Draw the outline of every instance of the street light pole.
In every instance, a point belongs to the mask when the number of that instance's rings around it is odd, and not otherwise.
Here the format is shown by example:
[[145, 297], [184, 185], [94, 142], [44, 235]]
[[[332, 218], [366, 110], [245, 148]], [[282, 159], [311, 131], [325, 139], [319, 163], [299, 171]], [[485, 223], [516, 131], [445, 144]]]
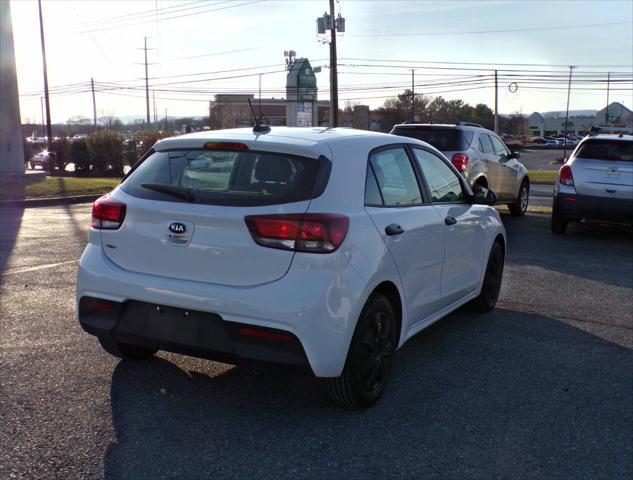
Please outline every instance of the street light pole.
[[497, 135], [499, 133], [498, 130], [498, 73], [496, 69], [495, 72], [495, 106], [494, 127], [494, 131]]
[[605, 125], [608, 126], [609, 124], [609, 119], [608, 114], [609, 108], [609, 104], [610, 84], [610, 72], [608, 72], [607, 85], [607, 99], [605, 113]]
[[411, 69], [412, 80], [412, 84], [411, 88], [412, 92], [411, 97], [412, 95], [412, 103], [411, 107], [412, 121], [415, 122], [415, 76], [414, 69]]
[[145, 76], [146, 98], [146, 120], [149, 129], [150, 119], [150, 105], [149, 96], [148, 73], [147, 50], [147, 37], [144, 37], [144, 42]]
[[569, 76], [568, 87], [567, 102], [565, 122], [565, 132], [564, 147], [564, 151], [563, 158], [566, 159], [567, 145], [568, 126], [569, 110], [570, 96], [570, 92], [572, 77], [573, 66], [569, 66]]
[[93, 111], [93, 128], [96, 133], [97, 130], [97, 122], [96, 101], [94, 85], [94, 81], [92, 77], [91, 80], [91, 89], [92, 93]]

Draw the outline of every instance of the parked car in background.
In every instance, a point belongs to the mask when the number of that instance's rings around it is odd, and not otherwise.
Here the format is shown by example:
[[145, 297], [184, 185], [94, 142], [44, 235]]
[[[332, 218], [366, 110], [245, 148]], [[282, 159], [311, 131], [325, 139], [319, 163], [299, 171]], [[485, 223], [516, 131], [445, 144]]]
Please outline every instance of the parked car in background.
[[564, 234], [569, 221], [609, 221], [633, 224], [633, 135], [596, 135], [584, 138], [571, 155], [568, 161], [560, 168], [554, 190], [553, 207], [551, 222], [552, 233]]
[[457, 125], [429, 124], [412, 124], [407, 123], [394, 126], [391, 133], [424, 141], [432, 145], [443, 153], [466, 179], [471, 187], [479, 186], [494, 191], [500, 204], [507, 204], [514, 216], [523, 216], [528, 208], [530, 181], [527, 170], [518, 160], [520, 154], [515, 151], [511, 152], [500, 138], [493, 132], [484, 128], [480, 125], [463, 122]]
[[420, 331], [467, 302], [479, 313], [495, 307], [501, 284], [507, 238], [497, 210], [488, 206], [496, 199], [491, 191], [474, 194], [454, 167], [434, 148], [418, 140], [350, 129], [274, 128], [268, 131], [243, 129], [203, 132], [160, 140], [114, 191], [93, 204], [91, 238], [80, 260], [77, 282], [78, 321], [87, 332], [97, 336], [104, 350], [118, 357], [137, 360], [152, 356], [158, 349], [235, 363], [243, 360], [271, 362], [307, 367], [318, 377], [326, 377], [331, 398], [343, 405], [356, 408], [368, 407], [382, 395], [391, 371], [395, 350]]
[[555, 147], [559, 146], [559, 142], [551, 138], [537, 137], [532, 140], [533, 144], [537, 145], [541, 145]]
[[35, 169], [38, 167], [46, 171], [50, 170], [50, 165], [51, 157], [48, 151], [42, 151], [32, 156], [29, 161], [29, 165], [30, 169]]

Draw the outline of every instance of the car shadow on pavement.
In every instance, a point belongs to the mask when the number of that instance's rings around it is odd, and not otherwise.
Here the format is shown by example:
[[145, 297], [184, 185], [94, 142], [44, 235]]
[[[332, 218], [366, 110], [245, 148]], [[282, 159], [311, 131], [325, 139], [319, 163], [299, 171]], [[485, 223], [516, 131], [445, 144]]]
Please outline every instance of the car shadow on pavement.
[[265, 370], [261, 374], [240, 366], [217, 372], [218, 364], [169, 355], [138, 363], [120, 362], [113, 372], [111, 390], [112, 419], [117, 441], [105, 451], [104, 474], [107, 479], [142, 478], [453, 478], [629, 478], [633, 469], [630, 436], [633, 429], [633, 408], [630, 387], [633, 370], [633, 352], [551, 318], [511, 310], [499, 309], [482, 316], [460, 310], [410, 340], [396, 355], [396, 367], [386, 394], [376, 406], [364, 411], [341, 410], [329, 402], [321, 382], [309, 376]]
[[1, 226], [0, 231], [0, 277], [5, 272], [7, 264], [17, 240], [19, 233], [24, 213], [24, 206], [4, 206], [0, 208], [0, 222]]
[[508, 237], [508, 263], [537, 267], [621, 287], [633, 288], [633, 228], [625, 225], [608, 225], [569, 223], [567, 235], [554, 235], [550, 230], [550, 217], [546, 215], [532, 215], [517, 218], [509, 215], [501, 215]]

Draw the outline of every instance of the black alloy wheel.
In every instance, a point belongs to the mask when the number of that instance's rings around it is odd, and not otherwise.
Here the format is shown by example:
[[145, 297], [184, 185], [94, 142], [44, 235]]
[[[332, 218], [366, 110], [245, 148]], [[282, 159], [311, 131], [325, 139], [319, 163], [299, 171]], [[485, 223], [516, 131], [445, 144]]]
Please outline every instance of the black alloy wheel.
[[504, 249], [497, 240], [492, 247], [488, 261], [480, 295], [472, 301], [472, 305], [475, 311], [482, 313], [486, 313], [492, 310], [495, 306], [498, 300], [502, 282], [504, 263]]
[[339, 377], [327, 379], [328, 385], [328, 391], [333, 400], [340, 405], [349, 408], [367, 408], [378, 400], [386, 387], [393, 365], [393, 355], [397, 344], [396, 331], [396, 322], [393, 307], [385, 296], [375, 293], [370, 297], [362, 311], [351, 342], [343, 372]]

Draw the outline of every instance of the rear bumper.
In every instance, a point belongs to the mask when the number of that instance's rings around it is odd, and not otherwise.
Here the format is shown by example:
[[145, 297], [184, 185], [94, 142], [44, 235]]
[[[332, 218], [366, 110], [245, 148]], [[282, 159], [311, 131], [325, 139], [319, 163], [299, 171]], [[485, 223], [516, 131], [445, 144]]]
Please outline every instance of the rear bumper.
[[554, 196], [553, 208], [556, 214], [568, 220], [581, 220], [581, 219], [622, 223], [633, 223], [633, 199], [621, 199], [582, 195], [575, 195], [563, 193], [559, 193]]
[[308, 360], [298, 339], [290, 333], [268, 329], [255, 329], [250, 326], [233, 322], [226, 322], [219, 315], [137, 301], [128, 301], [121, 303], [97, 302], [108, 306], [109, 310], [95, 308], [85, 301], [88, 297], [83, 297], [79, 302], [79, 323], [85, 331], [98, 337], [107, 338], [126, 343], [198, 357], [235, 363], [243, 363], [247, 361], [255, 361], [305, 367], [309, 366]]
[[[334, 377], [340, 375], [345, 362], [350, 341], [365, 299], [366, 282], [350, 267], [332, 269], [332, 262], [342, 262], [335, 254], [322, 257], [323, 265], [313, 263], [302, 267], [297, 255], [289, 272], [277, 281], [251, 287], [233, 287], [173, 279], [127, 271], [117, 266], [105, 256], [99, 244], [89, 243], [81, 258], [77, 280], [77, 302], [79, 321], [84, 329], [94, 335], [112, 335], [118, 340], [174, 352], [235, 363], [239, 360], [247, 359], [296, 364], [305, 360], [317, 377]], [[236, 328], [244, 325], [291, 333], [297, 340], [302, 353], [288, 357], [284, 346], [277, 352], [248, 349], [239, 338], [233, 336]], [[79, 301], [83, 297], [93, 297], [121, 303], [124, 312], [107, 322], [102, 318], [89, 319], [82, 314]], [[138, 319], [125, 313], [136, 302], [174, 312], [164, 317], [140, 313]], [[195, 319], [184, 329], [183, 311], [188, 311]]]

